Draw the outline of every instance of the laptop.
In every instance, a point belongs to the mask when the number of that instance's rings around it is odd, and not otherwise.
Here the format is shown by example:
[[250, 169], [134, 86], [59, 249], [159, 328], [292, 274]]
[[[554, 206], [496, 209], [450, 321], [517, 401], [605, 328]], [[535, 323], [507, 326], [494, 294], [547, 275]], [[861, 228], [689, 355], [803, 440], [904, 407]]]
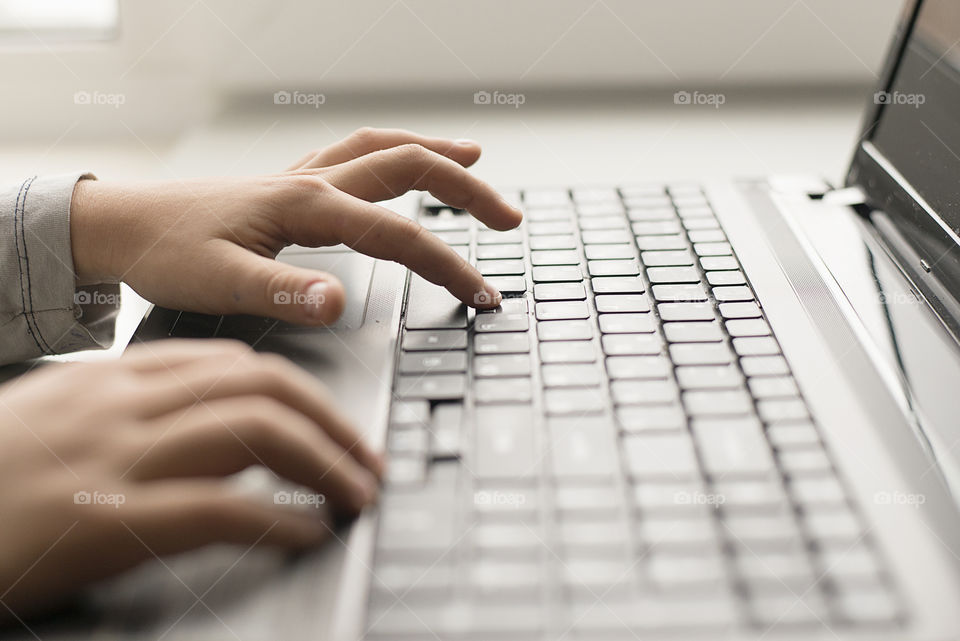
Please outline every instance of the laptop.
[[324, 549], [295, 558], [268, 551], [214, 547], [144, 566], [90, 591], [78, 613], [33, 627], [44, 640], [98, 634], [108, 638], [261, 639], [952, 639], [960, 637], [960, 522], [957, 490], [960, 455], [960, 111], [960, 6], [947, 0], [909, 1], [842, 187], [814, 177], [780, 176], [705, 185], [689, 182], [507, 189], [503, 193], [526, 213], [520, 229], [496, 233], [430, 197], [395, 203], [475, 264], [506, 296], [498, 309], [476, 313], [406, 269], [337, 248], [287, 248], [279, 260], [333, 272], [344, 282], [349, 298], [343, 318], [328, 329], [307, 329], [256, 317], [214, 317], [154, 307], [133, 339], [231, 337], [288, 357], [324, 381], [373, 442], [387, 449], [390, 464], [380, 504], [340, 530]]

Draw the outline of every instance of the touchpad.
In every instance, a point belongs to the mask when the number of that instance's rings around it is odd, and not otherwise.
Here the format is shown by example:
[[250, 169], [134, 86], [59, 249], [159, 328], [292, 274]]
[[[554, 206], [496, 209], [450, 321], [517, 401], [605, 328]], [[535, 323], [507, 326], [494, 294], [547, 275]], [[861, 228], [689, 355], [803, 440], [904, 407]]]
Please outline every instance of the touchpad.
[[375, 260], [368, 256], [351, 251], [307, 250], [297, 248], [297, 250], [281, 252], [276, 260], [301, 267], [333, 274], [341, 281], [345, 290], [346, 300], [343, 314], [335, 323], [324, 327], [306, 327], [262, 317], [243, 315], [226, 316], [215, 334], [219, 337], [245, 337], [252, 334], [273, 333], [297, 333], [322, 331], [326, 329], [357, 329], [362, 326]]

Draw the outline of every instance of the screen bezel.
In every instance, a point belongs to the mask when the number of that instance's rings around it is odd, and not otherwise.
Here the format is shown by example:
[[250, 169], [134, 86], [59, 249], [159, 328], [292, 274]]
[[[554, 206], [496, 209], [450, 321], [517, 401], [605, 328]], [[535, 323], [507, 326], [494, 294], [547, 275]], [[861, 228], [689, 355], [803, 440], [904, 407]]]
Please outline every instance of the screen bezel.
[[[892, 244], [903, 247], [906, 242], [910, 251], [894, 251], [904, 270], [922, 291], [950, 331], [960, 340], [960, 271], [940, 261], [944, 248], [957, 245], [957, 239], [946, 224], [897, 170], [896, 166], [888, 160], [874, 147], [872, 142], [886, 105], [875, 100], [872, 92], [863, 116], [861, 131], [845, 181], [846, 186], [858, 186], [866, 196], [867, 212], [879, 210], [898, 232], [898, 236]], [[918, 16], [923, 0], [908, 0], [904, 9], [880, 76], [881, 80], [873, 91], [890, 91]], [[954, 300], [944, 300], [944, 293]]]

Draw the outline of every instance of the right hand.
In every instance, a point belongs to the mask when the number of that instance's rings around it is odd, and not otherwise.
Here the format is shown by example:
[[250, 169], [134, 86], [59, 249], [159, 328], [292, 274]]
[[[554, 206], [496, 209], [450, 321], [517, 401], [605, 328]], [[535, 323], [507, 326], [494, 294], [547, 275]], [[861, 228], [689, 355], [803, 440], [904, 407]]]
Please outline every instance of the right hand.
[[133, 346], [120, 360], [103, 363], [54, 365], [0, 386], [0, 557], [0, 617], [23, 617], [88, 583], [153, 558], [219, 542], [302, 548], [320, 543], [331, 532], [318, 514], [238, 495], [224, 476], [260, 464], [281, 477], [323, 495], [334, 512], [355, 513], [376, 499], [383, 463], [335, 407], [329, 393], [310, 376], [278, 356], [256, 354], [247, 346], [229, 341], [170, 341]]

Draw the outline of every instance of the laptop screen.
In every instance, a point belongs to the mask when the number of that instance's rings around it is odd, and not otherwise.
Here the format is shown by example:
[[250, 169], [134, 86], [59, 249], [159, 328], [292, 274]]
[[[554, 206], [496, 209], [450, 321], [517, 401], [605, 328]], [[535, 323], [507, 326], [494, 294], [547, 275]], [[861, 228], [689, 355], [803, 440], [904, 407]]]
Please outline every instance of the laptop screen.
[[920, 7], [916, 20], [889, 88], [876, 94], [875, 101], [882, 106], [881, 117], [872, 139], [873, 144], [897, 169], [954, 233], [960, 232], [960, 4], [954, 0], [926, 0]]

